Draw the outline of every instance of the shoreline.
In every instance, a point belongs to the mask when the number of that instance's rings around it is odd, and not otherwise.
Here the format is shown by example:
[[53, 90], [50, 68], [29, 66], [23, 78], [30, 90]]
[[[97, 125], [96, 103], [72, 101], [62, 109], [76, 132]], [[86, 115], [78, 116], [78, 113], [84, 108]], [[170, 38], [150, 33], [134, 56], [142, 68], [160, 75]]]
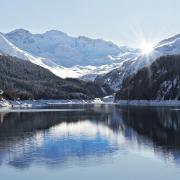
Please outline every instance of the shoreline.
[[164, 107], [162, 106], [168, 107], [169, 105], [169, 107], [173, 106], [177, 107], [178, 105], [180, 108], [180, 100], [117, 100], [119, 101], [115, 101], [115, 105], [116, 104], [123, 106], [143, 106], [156, 107], [160, 106]]
[[96, 104], [100, 105], [101, 104], [116, 104], [113, 102], [105, 102], [101, 101], [97, 103], [92, 100], [13, 100], [3, 100], [5, 101], [0, 101], [0, 109], [5, 108], [46, 108], [57, 107], [61, 105], [74, 105], [72, 104], [81, 105]]
[[180, 101], [178, 100], [119, 100], [114, 102], [112, 101], [107, 102], [105, 101], [99, 102], [97, 103], [93, 101], [95, 100], [18, 100], [14, 101], [10, 100], [3, 100], [5, 101], [0, 101], [0, 109], [7, 108], [12, 109], [25, 108], [23, 109], [40, 108], [53, 108], [57, 107], [61, 105], [92, 105], [90, 104], [99, 105], [111, 105], [130, 106], [140, 106], [159, 107], [157, 106], [166, 107], [180, 107]]

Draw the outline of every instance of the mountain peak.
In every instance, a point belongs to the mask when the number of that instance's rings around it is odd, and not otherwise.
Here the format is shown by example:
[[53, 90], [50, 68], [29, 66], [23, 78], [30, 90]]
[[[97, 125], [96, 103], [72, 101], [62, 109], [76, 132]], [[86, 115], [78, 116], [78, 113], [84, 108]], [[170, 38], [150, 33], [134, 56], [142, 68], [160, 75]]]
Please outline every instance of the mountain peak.
[[30, 31], [20, 28], [21, 29], [16, 29], [8, 33], [26, 33], [31, 34]]
[[59, 35], [63, 36], [67, 36], [67, 34], [61, 31], [57, 30], [51, 30], [47, 31], [43, 34], [48, 35], [52, 35], [50, 36], [54, 35], [57, 36], [55, 35], [59, 36]]
[[7, 35], [13, 36], [17, 36], [23, 38], [24, 38], [32, 36], [32, 33], [27, 30], [23, 29], [16, 29], [6, 34]]

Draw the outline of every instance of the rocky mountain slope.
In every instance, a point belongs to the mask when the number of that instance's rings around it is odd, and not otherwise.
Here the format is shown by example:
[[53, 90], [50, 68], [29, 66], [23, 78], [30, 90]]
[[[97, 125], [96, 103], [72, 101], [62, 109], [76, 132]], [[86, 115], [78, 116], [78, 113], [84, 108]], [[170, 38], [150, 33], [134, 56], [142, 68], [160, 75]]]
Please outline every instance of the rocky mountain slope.
[[103, 89], [98, 86], [92, 82], [84, 82], [80, 80], [74, 79], [62, 79], [56, 76], [49, 71], [43, 68], [28, 61], [26, 61], [13, 57], [5, 55], [0, 55], [0, 89], [4, 91], [3, 97], [9, 99], [54, 99], [86, 99], [90, 98], [99, 97], [105, 95]]
[[130, 76], [124, 80], [121, 90], [117, 93], [116, 98], [116, 99], [127, 100], [180, 100], [180, 55], [170, 55], [166, 56], [163, 56], [158, 59], [149, 66], [146, 67], [140, 70], [134, 75]]

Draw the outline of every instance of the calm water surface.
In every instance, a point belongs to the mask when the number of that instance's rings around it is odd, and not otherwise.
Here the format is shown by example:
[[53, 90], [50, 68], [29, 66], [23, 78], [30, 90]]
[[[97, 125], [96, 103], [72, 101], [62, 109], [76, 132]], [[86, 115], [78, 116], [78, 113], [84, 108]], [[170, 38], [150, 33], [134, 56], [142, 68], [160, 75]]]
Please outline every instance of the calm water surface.
[[57, 109], [22, 110], [18, 110], [11, 112], [0, 112], [0, 178], [7, 180], [25, 179], [28, 180], [34, 179], [53, 180], [59, 179], [66, 180], [89, 180], [94, 179], [111, 180], [142, 180], [180, 180], [180, 110], [175, 108], [167, 108], [123, 107], [112, 105], [86, 106], [68, 105], [62, 106]]

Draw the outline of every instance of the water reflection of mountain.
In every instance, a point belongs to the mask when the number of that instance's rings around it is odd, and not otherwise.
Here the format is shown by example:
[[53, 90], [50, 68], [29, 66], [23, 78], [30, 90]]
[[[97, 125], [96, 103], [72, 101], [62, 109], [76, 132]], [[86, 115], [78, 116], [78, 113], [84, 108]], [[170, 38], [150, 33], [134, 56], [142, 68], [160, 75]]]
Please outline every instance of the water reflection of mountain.
[[90, 109], [88, 111], [84, 111], [80, 112], [76, 111], [66, 112], [40, 112], [18, 113], [14, 113], [4, 114], [0, 126], [0, 158], [2, 162], [4, 161], [16, 167], [27, 167], [34, 161], [47, 164], [63, 164], [68, 158], [75, 157], [82, 159], [88, 156], [101, 156], [108, 153], [114, 152], [117, 148], [111, 146], [109, 140], [100, 135], [102, 130], [108, 131], [108, 127], [106, 125], [108, 122], [109, 112], [96, 112]]
[[123, 121], [126, 127], [130, 127], [131, 128], [136, 132], [139, 134], [137, 136], [138, 140], [138, 144], [140, 144], [152, 142], [152, 146], [154, 150], [155, 154], [161, 155], [161, 156], [167, 160], [172, 159], [177, 163], [179, 164], [180, 162], [180, 111], [177, 109], [173, 108], [169, 107], [171, 108], [127, 108], [121, 112]]
[[179, 161], [180, 137], [180, 111], [160, 108], [121, 108], [113, 106], [94, 107], [86, 108], [82, 111], [46, 112], [27, 112], [3, 114], [1, 117], [0, 132], [0, 164], [6, 163], [19, 168], [24, 168], [36, 163], [51, 166], [62, 166], [76, 158], [83, 161], [89, 158], [89, 157], [98, 158], [114, 153], [121, 149], [132, 150], [144, 147], [143, 150], [146, 151], [146, 147], [151, 149], [152, 153], [160, 155], [167, 158], [170, 153], [172, 155], [175, 161]]
[[174, 110], [176, 109], [166, 108], [127, 108], [126, 110], [122, 111], [122, 117], [124, 124], [132, 128], [141, 135], [142, 135], [149, 138], [154, 142], [155, 146], [164, 147], [162, 148], [169, 149], [180, 149], [180, 111]]

